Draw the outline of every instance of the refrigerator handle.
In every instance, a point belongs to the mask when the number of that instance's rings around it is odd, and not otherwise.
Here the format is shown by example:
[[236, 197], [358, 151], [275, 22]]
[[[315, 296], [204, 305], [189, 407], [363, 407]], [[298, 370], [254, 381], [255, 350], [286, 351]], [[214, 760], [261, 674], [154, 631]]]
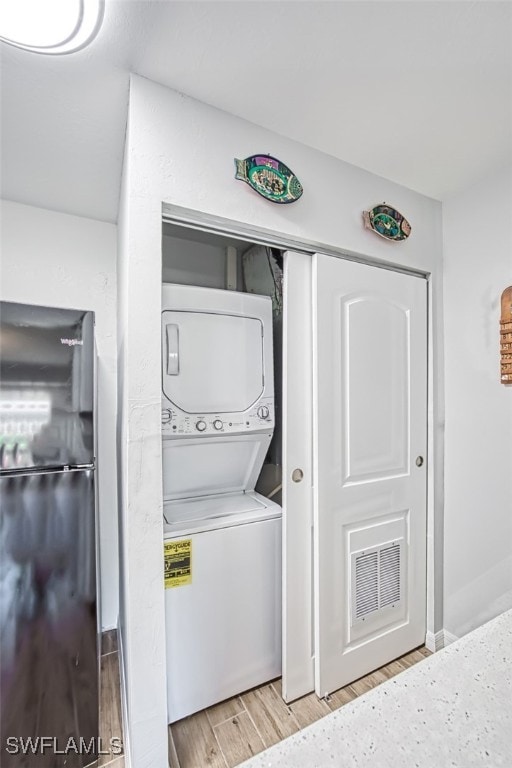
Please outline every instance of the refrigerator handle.
[[167, 353], [167, 375], [179, 375], [179, 333], [177, 324], [167, 324], [166, 327]]

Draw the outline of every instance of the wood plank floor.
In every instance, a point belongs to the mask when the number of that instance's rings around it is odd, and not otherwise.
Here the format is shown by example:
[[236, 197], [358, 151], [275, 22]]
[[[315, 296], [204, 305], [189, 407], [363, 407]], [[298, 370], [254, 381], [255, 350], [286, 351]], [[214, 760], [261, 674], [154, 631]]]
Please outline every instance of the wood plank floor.
[[[122, 740], [123, 735], [121, 710], [120, 689], [119, 658], [117, 648], [117, 630], [112, 630], [103, 634], [102, 639], [100, 703], [99, 713], [100, 733], [102, 751], [108, 751], [110, 744], [110, 739], [115, 737]], [[99, 756], [98, 761], [94, 764], [95, 768], [125, 768], [124, 754], [119, 755], [111, 753]]]
[[[323, 699], [319, 699], [313, 693], [288, 705], [281, 699], [281, 683], [280, 679], [247, 692], [172, 724], [169, 728], [169, 759], [171, 768], [231, 768], [328, 714], [427, 657], [431, 654], [424, 646], [411, 652]], [[111, 763], [112, 768], [118, 768], [117, 763]]]

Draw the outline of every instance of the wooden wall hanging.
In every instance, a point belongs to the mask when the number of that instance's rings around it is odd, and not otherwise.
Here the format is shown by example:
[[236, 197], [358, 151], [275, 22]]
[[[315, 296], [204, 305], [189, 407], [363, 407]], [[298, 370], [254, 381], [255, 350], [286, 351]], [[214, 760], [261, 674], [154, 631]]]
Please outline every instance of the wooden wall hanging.
[[512, 384], [512, 286], [510, 286], [503, 291], [501, 298], [500, 338], [501, 372], [501, 383], [506, 384]]

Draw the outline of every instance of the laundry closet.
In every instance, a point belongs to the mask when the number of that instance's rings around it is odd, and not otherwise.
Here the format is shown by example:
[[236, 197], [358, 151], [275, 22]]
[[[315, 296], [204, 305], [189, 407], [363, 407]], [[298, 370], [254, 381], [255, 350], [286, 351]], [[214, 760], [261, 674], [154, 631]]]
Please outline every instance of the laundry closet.
[[165, 235], [163, 239], [162, 336], [162, 429], [164, 540], [166, 569], [166, 607], [168, 694], [168, 720], [172, 722], [281, 675], [281, 441], [282, 385], [281, 381], [282, 255], [276, 250], [196, 233]]
[[314, 690], [321, 697], [425, 642], [426, 566], [427, 283], [423, 276], [351, 261], [334, 254], [294, 251], [224, 233], [164, 221], [162, 243], [162, 437], [168, 721], [173, 722], [281, 675], [283, 698], [289, 702]]

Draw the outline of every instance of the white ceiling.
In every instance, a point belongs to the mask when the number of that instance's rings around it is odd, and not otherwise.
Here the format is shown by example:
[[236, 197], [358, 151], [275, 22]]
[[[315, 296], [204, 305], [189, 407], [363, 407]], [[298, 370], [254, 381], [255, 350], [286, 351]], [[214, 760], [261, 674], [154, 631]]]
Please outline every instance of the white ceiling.
[[1, 43], [1, 196], [11, 200], [109, 221], [116, 221], [128, 98], [128, 74], [130, 70], [438, 199], [444, 199], [512, 157], [512, 2], [427, 1], [280, 2], [136, 0], [106, 0], [106, 15], [101, 34], [87, 50], [68, 56], [52, 57], [26, 53]]

